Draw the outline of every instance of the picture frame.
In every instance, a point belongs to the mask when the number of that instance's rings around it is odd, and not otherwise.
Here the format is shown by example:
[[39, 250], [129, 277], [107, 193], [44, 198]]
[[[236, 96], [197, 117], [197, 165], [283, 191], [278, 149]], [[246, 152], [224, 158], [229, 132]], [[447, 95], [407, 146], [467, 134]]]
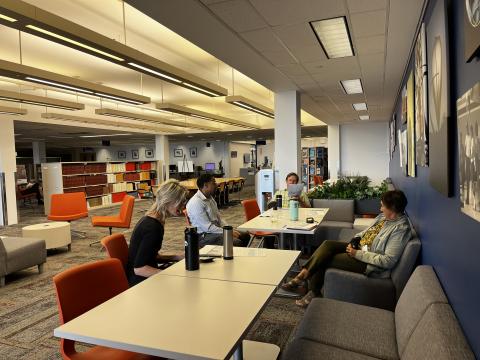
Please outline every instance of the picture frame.
[[183, 157], [183, 149], [179, 148], [175, 148], [177, 149], [174, 149], [174, 157]]
[[196, 158], [197, 156], [197, 147], [191, 147], [190, 149], [189, 147], [190, 158]]
[[119, 150], [117, 154], [118, 158], [119, 159], [126, 159], [126, 151], [122, 150], [120, 152]]
[[145, 157], [148, 158], [152, 158], [154, 157], [154, 153], [152, 149], [146, 149], [145, 152]]
[[139, 159], [139, 153], [138, 149], [134, 149], [136, 150], [132, 150], [131, 155], [132, 153], [132, 159]]
[[237, 158], [237, 151], [231, 151], [231, 158]]

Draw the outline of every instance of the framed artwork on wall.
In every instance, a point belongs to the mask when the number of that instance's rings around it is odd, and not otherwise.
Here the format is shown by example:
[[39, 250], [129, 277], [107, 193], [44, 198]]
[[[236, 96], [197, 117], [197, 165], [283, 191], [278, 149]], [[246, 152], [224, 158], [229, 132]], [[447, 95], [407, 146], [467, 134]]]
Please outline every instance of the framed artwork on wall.
[[400, 166], [404, 175], [407, 176], [407, 166], [408, 168], [407, 159], [407, 130], [400, 130], [399, 128], [398, 133], [398, 141], [400, 153]]
[[407, 122], [407, 89], [406, 85], [402, 88], [401, 97], [401, 123], [403, 124]]
[[415, 125], [414, 92], [415, 88], [414, 81], [414, 73], [415, 72], [411, 71], [407, 83], [407, 145], [408, 149], [407, 152], [408, 166], [407, 164], [408, 172], [408, 176], [412, 177], [416, 177], [416, 172], [415, 157], [416, 153], [415, 144]]
[[132, 159], [139, 159], [139, 154], [138, 149], [136, 150], [132, 150]]
[[420, 166], [428, 166], [428, 117], [426, 100], [427, 102], [427, 68], [426, 55], [425, 32], [425, 25], [422, 23], [415, 46], [415, 80], [415, 138], [416, 160], [416, 164]]
[[451, 155], [450, 149], [449, 118], [450, 114], [449, 103], [449, 86], [448, 67], [449, 69], [446, 11], [446, 4], [445, 0], [437, 0], [434, 6], [428, 23], [426, 23], [426, 33], [428, 72], [427, 76], [428, 80], [428, 114], [429, 122], [428, 126], [429, 132], [429, 180], [432, 187], [446, 196], [451, 196], [452, 192]]
[[148, 158], [152, 158], [154, 157], [154, 153], [152, 149], [146, 149], [145, 152], [145, 157]]
[[467, 215], [480, 222], [480, 165], [480, 133], [480, 82], [477, 82], [474, 87], [467, 91], [462, 97], [457, 100], [457, 118], [458, 136], [459, 180], [461, 211]]
[[118, 151], [118, 159], [126, 159], [126, 151], [125, 151], [121, 150], [123, 151]]
[[389, 131], [390, 129], [389, 136], [389, 141], [390, 159], [394, 158], [393, 157], [394, 151], [395, 151], [396, 141], [396, 115], [395, 113], [392, 117], [392, 119], [389, 124]]
[[177, 149], [174, 149], [174, 157], [183, 157], [183, 149], [179, 148], [175, 148]]
[[192, 158], [196, 158], [197, 156], [197, 148], [195, 147], [191, 147], [190, 149], [189, 147], [190, 157]]
[[237, 151], [231, 151], [231, 158], [237, 158]]
[[464, 38], [465, 60], [467, 62], [473, 61], [473, 58], [480, 55], [480, 2], [477, 0], [464, 0], [465, 9], [464, 10]]

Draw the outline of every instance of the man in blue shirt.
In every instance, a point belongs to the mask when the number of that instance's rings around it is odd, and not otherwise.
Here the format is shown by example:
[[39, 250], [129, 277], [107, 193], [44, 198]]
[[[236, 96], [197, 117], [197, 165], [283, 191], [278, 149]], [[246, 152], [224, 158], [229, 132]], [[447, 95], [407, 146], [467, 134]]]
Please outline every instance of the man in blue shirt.
[[[197, 180], [198, 191], [189, 201], [186, 206], [188, 216], [192, 225], [197, 228], [200, 238], [200, 246], [211, 245], [223, 245], [223, 226], [228, 225], [221, 217], [216, 203], [213, 197], [217, 188], [215, 179], [212, 174], [202, 174]], [[233, 230], [234, 246], [246, 246], [250, 239], [250, 235], [246, 232], [241, 232], [235, 229]]]

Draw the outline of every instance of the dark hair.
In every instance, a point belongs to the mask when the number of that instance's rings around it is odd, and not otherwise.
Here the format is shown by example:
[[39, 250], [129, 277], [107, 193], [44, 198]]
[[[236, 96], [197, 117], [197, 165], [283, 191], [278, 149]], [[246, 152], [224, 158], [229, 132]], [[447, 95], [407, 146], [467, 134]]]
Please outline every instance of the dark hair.
[[297, 184], [299, 181], [299, 177], [295, 172], [291, 172], [288, 174], [287, 175], [285, 179], [287, 181], [288, 178], [292, 176], [294, 176], [296, 179]]
[[385, 192], [382, 196], [381, 200], [383, 204], [386, 208], [399, 214], [403, 213], [408, 203], [407, 199], [404, 193], [400, 190], [393, 190]]
[[208, 174], [203, 174], [198, 177], [197, 180], [197, 185], [198, 189], [202, 189], [206, 183], [212, 182], [214, 180], [214, 176], [211, 174], [206, 173]]

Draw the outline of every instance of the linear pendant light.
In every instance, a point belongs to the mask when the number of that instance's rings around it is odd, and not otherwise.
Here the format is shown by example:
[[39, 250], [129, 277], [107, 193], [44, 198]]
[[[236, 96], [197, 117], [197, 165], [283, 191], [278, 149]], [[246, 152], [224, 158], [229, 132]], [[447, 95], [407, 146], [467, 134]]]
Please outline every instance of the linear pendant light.
[[118, 101], [125, 103], [138, 105], [143, 104], [150, 103], [151, 99], [148, 97], [113, 88], [62, 75], [25, 65], [3, 60], [0, 60], [0, 75], [11, 78], [23, 80], [72, 91], [75, 91], [91, 95]]
[[19, 0], [0, 0], [0, 14], [4, 15], [0, 19], [0, 24], [15, 28], [29, 33], [93, 55], [134, 70], [139, 71], [208, 96], [224, 96], [228, 95], [227, 89], [178, 68], [121, 43], [61, 17]]
[[212, 121], [229, 125], [250, 129], [260, 129], [260, 126], [251, 124], [237, 120], [232, 119], [221, 116], [208, 113], [198, 110], [175, 104], [169, 103], [164, 103], [160, 104], [156, 104], [156, 108], [167, 112], [171, 112]]
[[355, 56], [347, 21], [345, 16], [315, 21], [311, 21], [310, 25], [312, 29], [328, 59]]
[[135, 113], [106, 108], [102, 108], [100, 109], [95, 109], [95, 113], [98, 115], [102, 115], [123, 118], [137, 120], [166, 125], [185, 128], [190, 128], [199, 130], [212, 131], [217, 131], [218, 129], [214, 127], [182, 122], [180, 121], [176, 121], [158, 117]]
[[235, 105], [254, 112], [267, 117], [274, 118], [274, 114], [273, 110], [258, 103], [248, 99], [242, 96], [225, 96], [225, 102]]
[[0, 100], [24, 103], [34, 105], [44, 106], [63, 109], [68, 110], [83, 110], [85, 107], [85, 105], [80, 103], [40, 96], [4, 90], [0, 90]]
[[25, 115], [27, 114], [27, 110], [14, 107], [0, 106], [0, 114], [13, 115]]
[[69, 114], [51, 113], [42, 113], [41, 117], [45, 119], [50, 119], [70, 121], [102, 125], [123, 127], [141, 130], [160, 132], [175, 133], [176, 131], [159, 126], [151, 126], [143, 124], [134, 124], [125, 122], [99, 119], [68, 115]]

